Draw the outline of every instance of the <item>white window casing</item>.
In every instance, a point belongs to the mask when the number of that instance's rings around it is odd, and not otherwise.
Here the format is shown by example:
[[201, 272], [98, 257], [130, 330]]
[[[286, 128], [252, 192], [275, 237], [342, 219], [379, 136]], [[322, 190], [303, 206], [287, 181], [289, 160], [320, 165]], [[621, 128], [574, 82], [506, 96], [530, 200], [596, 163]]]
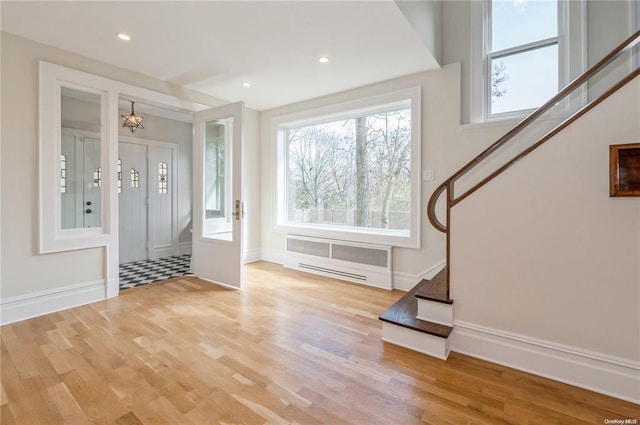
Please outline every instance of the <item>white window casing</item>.
[[[420, 249], [421, 196], [421, 123], [422, 119], [421, 104], [421, 87], [419, 86], [379, 95], [276, 117], [272, 121], [272, 140], [274, 148], [274, 186], [276, 190], [276, 201], [273, 205], [273, 231], [305, 236], [330, 238], [347, 241]], [[410, 229], [408, 233], [385, 229], [339, 226], [311, 223], [294, 223], [287, 219], [287, 171], [288, 151], [285, 134], [287, 128], [306, 125], [326, 123], [364, 113], [370, 114], [389, 110], [395, 106], [405, 105], [409, 103], [411, 108], [411, 135], [410, 182], [411, 188], [410, 203]]]
[[[558, 80], [559, 90], [586, 70], [586, 55], [585, 51], [586, 33], [586, 8], [584, 0], [558, 0], [558, 32], [557, 36], [498, 51], [489, 51], [490, 45], [491, 23], [491, 0], [471, 1], [471, 57], [470, 112], [470, 123], [477, 123], [524, 118], [532, 109], [521, 110], [496, 114], [491, 114], [491, 59], [531, 51], [535, 49], [547, 47], [557, 43], [558, 49]], [[571, 109], [573, 99], [577, 105], [585, 94], [579, 89], [571, 98], [570, 102], [565, 102], [557, 108], [554, 115], [564, 115], [567, 109]]]

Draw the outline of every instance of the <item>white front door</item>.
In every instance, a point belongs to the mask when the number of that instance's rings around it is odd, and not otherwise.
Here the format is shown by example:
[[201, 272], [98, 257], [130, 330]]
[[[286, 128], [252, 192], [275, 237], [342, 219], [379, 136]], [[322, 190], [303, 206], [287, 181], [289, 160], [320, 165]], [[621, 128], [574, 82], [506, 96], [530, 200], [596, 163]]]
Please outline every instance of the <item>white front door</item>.
[[97, 227], [101, 227], [101, 203], [102, 171], [100, 165], [100, 139], [95, 133], [74, 129], [62, 128], [62, 135], [60, 172], [62, 197], [61, 201], [62, 215], [61, 229], [67, 229]]
[[242, 151], [243, 101], [231, 104], [194, 113], [194, 161], [193, 165], [194, 173], [193, 188], [194, 192], [192, 266], [193, 273], [200, 278], [231, 287], [240, 288], [242, 279], [242, 235], [244, 211], [241, 176]]

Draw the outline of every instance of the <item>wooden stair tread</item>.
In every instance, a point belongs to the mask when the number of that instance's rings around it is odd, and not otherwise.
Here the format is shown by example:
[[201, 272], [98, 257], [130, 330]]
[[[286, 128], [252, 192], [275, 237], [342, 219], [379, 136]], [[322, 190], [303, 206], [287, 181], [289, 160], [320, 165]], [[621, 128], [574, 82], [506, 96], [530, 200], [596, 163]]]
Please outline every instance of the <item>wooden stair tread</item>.
[[446, 267], [435, 276], [435, 277], [430, 280], [422, 280], [420, 287], [416, 292], [414, 297], [447, 304], [453, 304], [453, 300], [447, 297], [446, 290]]
[[418, 310], [416, 292], [422, 288], [427, 281], [423, 280], [378, 317], [382, 321], [443, 338], [448, 338], [452, 330], [452, 327], [422, 320], [416, 318]]

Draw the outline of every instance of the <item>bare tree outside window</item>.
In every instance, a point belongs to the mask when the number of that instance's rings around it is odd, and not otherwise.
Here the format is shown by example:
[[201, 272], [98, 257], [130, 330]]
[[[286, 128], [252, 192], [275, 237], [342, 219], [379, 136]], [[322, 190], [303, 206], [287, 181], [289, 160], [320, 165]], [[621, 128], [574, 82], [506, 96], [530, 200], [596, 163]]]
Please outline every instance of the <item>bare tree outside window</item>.
[[495, 62], [492, 64], [491, 87], [491, 91], [492, 101], [494, 102], [496, 97], [497, 98], [503, 97], [506, 94], [507, 90], [506, 88], [502, 88], [503, 83], [508, 80], [509, 76], [506, 72], [506, 67], [503, 62]]
[[286, 133], [288, 150], [288, 217], [291, 222], [339, 225], [365, 228], [410, 230], [411, 196], [411, 131], [410, 108], [397, 108], [386, 111], [320, 124], [289, 128]]

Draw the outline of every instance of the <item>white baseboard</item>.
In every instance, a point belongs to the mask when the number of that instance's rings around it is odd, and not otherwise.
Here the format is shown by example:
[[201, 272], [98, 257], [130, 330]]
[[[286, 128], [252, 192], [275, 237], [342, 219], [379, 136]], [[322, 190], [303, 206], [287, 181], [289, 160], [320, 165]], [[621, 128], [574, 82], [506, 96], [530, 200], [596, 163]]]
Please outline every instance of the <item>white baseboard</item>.
[[178, 243], [177, 254], [178, 255], [192, 254], [192, 242], [190, 241], [188, 242], [182, 242]]
[[450, 347], [452, 351], [478, 358], [586, 389], [636, 403], [640, 403], [640, 362], [632, 361], [533, 338], [484, 327], [465, 322], [455, 321], [453, 331], [450, 337]]
[[0, 303], [0, 323], [4, 325], [51, 313], [87, 304], [105, 299], [106, 295], [105, 280], [98, 280], [68, 286], [26, 295], [3, 299]]
[[229, 289], [237, 291], [237, 290], [241, 290], [241, 288], [237, 287], [227, 284], [200, 277], [197, 278], [200, 280], [202, 280], [215, 285], [222, 287], [226, 289]]
[[170, 256], [177, 255], [179, 248], [174, 245], [166, 245], [162, 246], [156, 246], [151, 249], [149, 255], [150, 259], [162, 258]]
[[422, 273], [416, 274], [417, 275], [393, 271], [393, 289], [396, 289], [404, 291], [409, 291], [419, 283], [423, 279], [430, 280], [446, 266], [446, 260], [443, 259]]
[[262, 248], [261, 251], [261, 260], [277, 264], [283, 265], [285, 261], [285, 251], [280, 249], [276, 249]]
[[250, 249], [245, 251], [243, 258], [243, 264], [246, 264], [258, 261], [260, 261], [262, 258], [261, 248], [255, 248], [254, 249]]

